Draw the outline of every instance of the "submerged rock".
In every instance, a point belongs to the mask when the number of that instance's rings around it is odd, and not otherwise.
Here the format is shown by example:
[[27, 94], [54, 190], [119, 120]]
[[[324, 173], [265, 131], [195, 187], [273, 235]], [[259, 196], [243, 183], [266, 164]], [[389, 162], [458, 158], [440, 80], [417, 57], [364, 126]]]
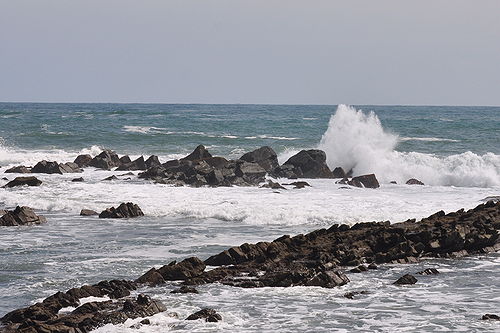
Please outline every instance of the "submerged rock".
[[8, 188], [13, 187], [26, 185], [29, 186], [40, 186], [42, 183], [42, 181], [33, 176], [29, 176], [25, 177], [17, 177], [13, 180], [2, 186]]
[[182, 286], [178, 289], [173, 290], [169, 293], [177, 294], [181, 293], [184, 294], [189, 293], [193, 293], [197, 294], [199, 293], [198, 290], [192, 287], [186, 286]]
[[34, 211], [30, 208], [25, 206], [22, 207], [18, 206], [12, 211], [2, 211], [3, 214], [0, 218], [0, 226], [10, 226], [29, 225], [46, 223], [45, 217], [36, 215]]
[[367, 174], [369, 175], [365, 175], [354, 177], [349, 181], [346, 183], [352, 186], [360, 187], [365, 188], [376, 188], [380, 187], [379, 183], [375, 175], [373, 174]]
[[98, 215], [100, 214], [96, 212], [96, 211], [88, 209], [82, 209], [80, 213], [80, 216], [89, 216]]
[[399, 285], [407, 285], [414, 284], [418, 281], [414, 276], [409, 274], [405, 274], [405, 275], [401, 277], [396, 281], [395, 280], [394, 284]]
[[142, 211], [137, 204], [134, 204], [130, 202], [128, 203], [124, 203], [120, 204], [117, 208], [113, 207], [107, 209], [103, 211], [99, 214], [99, 218], [131, 218], [135, 217], [144, 216]]
[[433, 268], [428, 268], [422, 271], [417, 272], [416, 274], [423, 275], [433, 275], [440, 274], [440, 273], [437, 269]]
[[84, 181], [83, 177], [77, 177], [79, 178], [75, 178], [70, 181], [74, 182], [83, 182]]
[[495, 314], [486, 314], [482, 316], [482, 320], [496, 320], [496, 321], [500, 320], [500, 316]]
[[219, 314], [213, 309], [206, 308], [192, 314], [185, 319], [188, 320], [194, 320], [203, 319], [207, 322], [217, 322], [222, 320], [222, 316]]
[[406, 182], [407, 185], [424, 185], [424, 183], [416, 179], [412, 178], [407, 181]]

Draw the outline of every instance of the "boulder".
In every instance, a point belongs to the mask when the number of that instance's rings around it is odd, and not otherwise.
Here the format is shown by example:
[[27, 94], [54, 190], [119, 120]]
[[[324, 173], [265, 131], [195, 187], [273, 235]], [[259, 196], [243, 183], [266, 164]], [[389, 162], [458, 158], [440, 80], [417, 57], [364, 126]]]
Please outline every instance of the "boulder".
[[238, 163], [234, 171], [236, 176], [241, 178], [245, 181], [251, 184], [257, 185], [265, 180], [266, 170], [256, 163], [244, 162]]
[[154, 155], [151, 155], [148, 159], [147, 158], [145, 162], [146, 168], [147, 169], [148, 169], [152, 167], [157, 167], [161, 166], [161, 162], [159, 160], [158, 156]]
[[407, 185], [424, 185], [424, 183], [416, 179], [412, 178], [407, 181], [406, 182]]
[[121, 161], [116, 153], [110, 150], [105, 150], [95, 157], [90, 161], [89, 166], [95, 167], [96, 168], [109, 170], [112, 168], [117, 167], [121, 165]]
[[120, 171], [129, 171], [142, 170], [146, 170], [147, 168], [145, 161], [143, 156], [140, 156], [140, 157], [133, 161], [126, 163], [125, 164], [122, 160], [122, 164], [115, 170]]
[[154, 286], [159, 285], [165, 283], [165, 279], [163, 277], [158, 271], [157, 269], [153, 268], [152, 268], [136, 280], [134, 281], [137, 283], [142, 284], [146, 284], [150, 286]]
[[137, 204], [134, 204], [130, 202], [128, 203], [124, 203], [120, 204], [117, 208], [112, 207], [107, 209], [103, 211], [99, 214], [99, 218], [131, 218], [135, 217], [144, 216], [142, 211]]
[[178, 263], [174, 261], [169, 264], [164, 266], [157, 270], [162, 276], [166, 281], [183, 280], [195, 277], [199, 275], [204, 271], [206, 267], [205, 263], [196, 257], [190, 257]]
[[26, 177], [17, 177], [13, 180], [9, 182], [5, 185], [3, 186], [8, 188], [10, 187], [21, 186], [25, 185], [32, 186], [39, 186], [43, 183], [40, 180], [33, 176], [30, 176]]
[[44, 160], [39, 162], [31, 169], [31, 173], [39, 173], [54, 174], [73, 173], [82, 172], [78, 164], [70, 162], [66, 163], [51, 162]]
[[482, 316], [482, 320], [496, 320], [496, 321], [500, 320], [500, 316], [495, 314], [486, 314]]
[[10, 226], [29, 225], [45, 223], [46, 221], [45, 217], [36, 215], [34, 211], [30, 208], [25, 206], [22, 207], [18, 206], [12, 211], [8, 211], [0, 217], [0, 226]]
[[82, 177], [77, 177], [79, 178], [75, 178], [70, 181], [74, 182], [83, 182], [84, 180], [84, 178]]
[[346, 174], [342, 167], [337, 167], [332, 171], [333, 177], [334, 178], [346, 178]]
[[82, 209], [80, 213], [80, 216], [89, 216], [98, 215], [100, 214], [96, 212], [96, 211], [88, 209]]
[[77, 164], [80, 168], [88, 167], [90, 164], [92, 160], [92, 156], [88, 154], [85, 154], [77, 156], [73, 163]]
[[256, 163], [260, 165], [266, 172], [270, 172], [280, 166], [278, 165], [277, 155], [273, 149], [268, 146], [264, 146], [251, 152], [245, 154], [239, 159], [251, 163]]
[[19, 166], [17, 166], [10, 168], [6, 170], [5, 169], [5, 173], [31, 173], [31, 168], [27, 167], [23, 165]]
[[367, 174], [369, 175], [365, 175], [354, 177], [349, 181], [346, 183], [352, 186], [367, 188], [376, 188], [380, 187], [379, 183], [375, 175], [373, 174]]
[[203, 145], [198, 145], [192, 153], [185, 157], [180, 160], [184, 160], [193, 161], [203, 159], [213, 157]]
[[279, 189], [283, 189], [286, 190], [286, 188], [282, 186], [282, 185], [277, 182], [273, 182], [272, 180], [268, 180], [268, 183], [261, 186], [261, 188]]
[[407, 285], [414, 284], [418, 281], [414, 276], [409, 274], [405, 274], [405, 275], [401, 277], [396, 281], [395, 280], [394, 284], [399, 285]]
[[291, 170], [296, 177], [303, 178], [333, 178], [333, 175], [326, 163], [326, 155], [324, 151], [320, 150], [302, 150], [297, 154], [288, 159], [279, 169], [283, 169], [278, 171], [278, 177], [280, 172], [284, 172], [284, 175], [289, 175], [287, 169]]
[[222, 320], [222, 319], [221, 315], [216, 312], [215, 310], [207, 308], [206, 308], [192, 314], [185, 319], [188, 320], [194, 320], [203, 319], [207, 322], [217, 322]]

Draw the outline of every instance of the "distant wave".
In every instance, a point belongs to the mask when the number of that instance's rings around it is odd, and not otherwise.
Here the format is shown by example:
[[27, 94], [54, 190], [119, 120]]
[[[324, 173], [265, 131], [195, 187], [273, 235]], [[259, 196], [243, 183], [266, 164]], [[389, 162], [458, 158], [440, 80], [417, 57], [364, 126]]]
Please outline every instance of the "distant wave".
[[[416, 178], [429, 185], [461, 186], [476, 187], [500, 186], [500, 155], [489, 153], [479, 155], [469, 151], [464, 153], [445, 157], [415, 152], [399, 152], [395, 150], [401, 139], [396, 135], [385, 130], [377, 116], [372, 112], [366, 114], [352, 107], [344, 105], [339, 105], [336, 112], [330, 119], [328, 128], [320, 141], [319, 148], [326, 152], [328, 165], [332, 168], [339, 166], [343, 167], [346, 171], [352, 169], [355, 175], [375, 173], [378, 179], [386, 183], [393, 180], [403, 183], [410, 178]], [[429, 138], [406, 138], [406, 139], [432, 141], [449, 139]]]
[[266, 139], [283, 140], [297, 140], [300, 138], [290, 137], [277, 136], [263, 135], [259, 135], [255, 136], [246, 136], [245, 139]]
[[399, 141], [417, 141], [436, 142], [460, 142], [460, 140], [450, 139], [443, 138], [429, 137], [401, 137], [400, 136]]

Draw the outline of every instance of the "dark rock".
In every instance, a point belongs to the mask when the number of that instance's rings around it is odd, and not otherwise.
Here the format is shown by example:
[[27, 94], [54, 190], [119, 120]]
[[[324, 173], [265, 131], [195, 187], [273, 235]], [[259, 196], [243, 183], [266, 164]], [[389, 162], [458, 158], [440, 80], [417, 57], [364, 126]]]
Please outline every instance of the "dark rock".
[[87, 154], [83, 154], [85, 155], [78, 155], [74, 161], [75, 165], [76, 164], [81, 168], [87, 167], [89, 166], [92, 159], [91, 155]]
[[369, 175], [365, 175], [354, 177], [349, 181], [348, 182], [349, 185], [358, 187], [371, 188], [376, 188], [380, 187], [379, 183], [375, 175], [373, 174], [367, 174]]
[[43, 160], [43, 161], [39, 162], [31, 169], [31, 173], [38, 173], [55, 174], [72, 173], [83, 172], [76, 163], [69, 162], [65, 163], [51, 162]]
[[99, 214], [99, 218], [131, 218], [135, 217], [144, 216], [142, 211], [137, 204], [130, 203], [123, 203], [118, 206], [118, 208], [111, 207], [103, 211]]
[[187, 156], [181, 159], [182, 160], [186, 160], [193, 161], [208, 158], [213, 157], [203, 145], [198, 145], [193, 152]]
[[412, 178], [410, 179], [405, 183], [408, 185], [424, 185], [424, 183], [416, 179]]
[[165, 279], [163, 277], [155, 268], [152, 268], [144, 274], [135, 281], [137, 283], [150, 285], [148, 286], [154, 286], [159, 285], [165, 283]]
[[405, 274], [405, 275], [401, 277], [396, 281], [395, 280], [394, 284], [399, 285], [407, 285], [414, 284], [418, 281], [414, 276], [409, 274]]
[[333, 177], [334, 178], [346, 178], [346, 174], [342, 167], [337, 167], [332, 171]]
[[45, 223], [46, 221], [45, 217], [36, 215], [34, 211], [30, 208], [25, 206], [22, 207], [18, 206], [12, 211], [6, 211], [0, 218], [0, 226], [11, 226], [28, 225]]
[[277, 182], [274, 182], [270, 180], [268, 180], [268, 183], [261, 186], [261, 188], [279, 189], [283, 189], [286, 190], [286, 188], [281, 185]]
[[482, 320], [500, 320], [500, 316], [499, 316], [495, 314], [486, 314], [482, 316]]
[[[297, 154], [288, 159], [280, 169], [288, 168], [292, 170], [293, 174], [300, 178], [333, 178], [333, 174], [326, 164], [326, 155], [324, 151], [320, 150], [302, 150]], [[278, 176], [280, 176], [280, 172], [278, 170]], [[287, 174], [286, 169], [284, 173]]]
[[207, 183], [210, 185], [216, 186], [224, 183], [224, 177], [221, 170], [219, 170], [215, 169], [217, 170], [212, 170], [206, 177]]
[[244, 162], [242, 163], [238, 163], [235, 169], [235, 175], [243, 179], [246, 183], [257, 185], [265, 180], [266, 170], [256, 163]]
[[203, 161], [207, 163], [209, 166], [217, 170], [218, 168], [219, 170], [227, 167], [229, 163], [230, 162], [226, 159], [222, 157], [212, 157], [208, 158], [204, 158]]
[[397, 184], [397, 182], [395, 181], [390, 181], [390, 184]]
[[100, 214], [96, 212], [96, 211], [88, 209], [82, 209], [80, 213], [80, 216], [89, 216], [98, 215]]
[[174, 262], [164, 266], [157, 270], [162, 276], [166, 281], [184, 280], [190, 278], [196, 277], [200, 275], [204, 271], [206, 267], [205, 263], [196, 257], [190, 257], [178, 263]]
[[423, 275], [435, 275], [440, 273], [437, 269], [433, 268], [428, 268], [422, 271], [417, 272], [416, 274]]
[[109, 181], [118, 180], [119, 178], [114, 175], [113, 175], [111, 176], [110, 176], [106, 178], [102, 179], [102, 181]]
[[84, 181], [83, 177], [77, 177], [79, 178], [75, 178], [70, 181], [74, 182], [83, 182]]
[[146, 170], [147, 168], [145, 161], [143, 156], [140, 156], [140, 157], [133, 161], [126, 163], [125, 164], [122, 160], [122, 164], [115, 170], [120, 171], [127, 171], [142, 170]]
[[199, 293], [198, 290], [192, 287], [186, 286], [182, 286], [178, 289], [173, 290], [169, 293], [177, 294], [178, 293], [186, 294], [187, 293], [193, 293], [197, 294]]
[[263, 168], [266, 172], [270, 172], [280, 166], [278, 165], [277, 155], [273, 149], [267, 146], [262, 147], [257, 149], [251, 152], [246, 153], [239, 159], [251, 163], [256, 163]]
[[30, 186], [39, 186], [43, 183], [40, 180], [33, 176], [30, 176], [26, 177], [17, 177], [13, 180], [9, 182], [5, 185], [3, 187], [9, 188], [11, 187], [27, 185]]
[[301, 189], [306, 187], [310, 187], [312, 186], [308, 183], [304, 181], [299, 181], [295, 182], [289, 183], [283, 185], [289, 185], [296, 186], [293, 188], [297, 189]]
[[161, 162], [159, 160], [158, 156], [154, 155], [152, 155], [145, 161], [146, 169], [148, 169], [154, 167], [159, 167], [161, 166]]
[[132, 162], [132, 161], [128, 155], [125, 155], [120, 158], [119, 159], [121, 164], [127, 164]]
[[364, 291], [358, 291], [348, 292], [343, 295], [343, 297], [350, 299], [354, 299], [355, 297], [355, 296], [359, 295], [368, 294], [368, 291], [362, 290]]
[[368, 269], [367, 267], [363, 265], [360, 265], [350, 270], [351, 273], [359, 273], [367, 271]]
[[374, 263], [370, 263], [367, 268], [373, 270], [374, 270], [378, 269], [377, 265]]
[[96, 168], [109, 170], [112, 168], [117, 167], [121, 165], [121, 161], [116, 153], [110, 150], [105, 150], [95, 157], [90, 161], [89, 166], [95, 167]]
[[186, 320], [194, 320], [203, 319], [207, 322], [217, 322], [222, 320], [222, 319], [221, 315], [216, 312], [215, 310], [207, 308], [205, 308], [187, 317]]
[[5, 173], [31, 173], [31, 168], [29, 168], [23, 165], [19, 166], [16, 166], [9, 169], [5, 170]]

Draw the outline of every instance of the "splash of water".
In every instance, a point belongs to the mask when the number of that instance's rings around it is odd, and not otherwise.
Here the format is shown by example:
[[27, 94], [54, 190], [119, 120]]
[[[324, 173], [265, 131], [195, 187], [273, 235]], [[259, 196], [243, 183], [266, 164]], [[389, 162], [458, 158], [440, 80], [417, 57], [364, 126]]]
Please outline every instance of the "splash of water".
[[415, 152], [398, 152], [396, 148], [399, 140], [398, 136], [385, 130], [377, 116], [372, 112], [366, 114], [350, 106], [344, 105], [339, 105], [336, 112], [330, 119], [328, 128], [320, 141], [319, 148], [325, 151], [327, 155], [327, 162], [330, 168], [340, 166], [347, 171], [352, 169], [355, 175], [375, 173], [378, 179], [383, 182], [395, 181], [403, 183], [410, 178], [416, 178], [430, 185], [485, 187], [500, 186], [500, 156], [492, 153], [478, 155], [469, 151], [461, 154], [445, 157]]

